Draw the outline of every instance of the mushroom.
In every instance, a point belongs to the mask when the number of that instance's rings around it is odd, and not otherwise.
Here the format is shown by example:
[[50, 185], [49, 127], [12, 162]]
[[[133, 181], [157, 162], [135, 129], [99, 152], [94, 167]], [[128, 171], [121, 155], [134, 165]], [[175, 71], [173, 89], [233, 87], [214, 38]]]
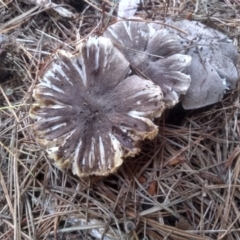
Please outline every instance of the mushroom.
[[39, 144], [45, 147], [50, 157], [54, 159], [60, 168], [69, 168], [80, 177], [91, 175], [106, 175], [115, 171], [123, 163], [123, 158], [137, 154], [140, 150], [140, 141], [144, 139], [152, 139], [157, 135], [158, 127], [151, 121], [156, 117], [160, 116], [165, 107], [162, 100], [163, 96], [160, 88], [151, 81], [143, 79], [135, 75], [129, 75], [130, 71], [129, 64], [122, 54], [114, 47], [109, 39], [102, 37], [91, 37], [80, 44], [80, 53], [75, 55], [59, 49], [43, 71], [40, 81], [34, 89], [33, 96], [37, 103], [30, 111], [30, 116], [36, 120], [33, 129]]
[[119, 21], [107, 28], [103, 35], [112, 40], [114, 45], [122, 52], [134, 68], [141, 72], [155, 83], [160, 86], [164, 94], [164, 101], [168, 107], [175, 105], [181, 96], [180, 100], [185, 109], [191, 109], [203, 107], [217, 102], [221, 100], [226, 90], [235, 88], [239, 77], [236, 66], [237, 62], [237, 50], [233, 45], [228, 37], [220, 32], [195, 21], [184, 20], [175, 22], [170, 19], [166, 20], [165, 24], [158, 22], [148, 23], [139, 18], [134, 18], [123, 21]]
[[185, 94], [190, 85], [190, 76], [183, 73], [186, 67], [190, 65], [191, 61], [191, 57], [183, 54], [184, 48], [179, 41], [177, 34], [169, 34], [167, 29], [160, 29], [160, 25], [157, 23], [148, 23], [140, 18], [135, 18], [117, 22], [109, 26], [106, 30], [103, 35], [109, 38], [113, 43], [124, 55], [134, 69], [142, 74], [147, 78], [152, 80], [156, 84], [160, 86], [164, 95], [164, 101], [167, 107], [174, 106], [179, 100], [180, 95]]
[[[221, 100], [226, 90], [235, 88], [239, 77], [236, 66], [237, 62], [237, 50], [233, 45], [231, 40], [224, 34], [216, 30], [195, 21], [183, 20], [174, 22], [170, 19], [165, 22], [175, 27], [166, 27], [168, 33], [178, 36], [180, 42], [185, 49], [185, 53], [192, 57], [192, 64], [186, 69], [186, 73], [191, 75], [191, 84], [185, 96], [182, 96], [181, 102], [185, 109], [193, 109], [203, 107], [217, 102]], [[183, 30], [181, 31], [175, 30], [177, 28]]]

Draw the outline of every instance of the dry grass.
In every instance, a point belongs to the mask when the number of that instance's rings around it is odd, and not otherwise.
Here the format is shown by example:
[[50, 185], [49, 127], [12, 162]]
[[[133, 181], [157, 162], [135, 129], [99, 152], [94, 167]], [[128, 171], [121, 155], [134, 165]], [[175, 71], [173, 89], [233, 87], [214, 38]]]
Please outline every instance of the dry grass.
[[[116, 15], [116, 6], [113, 2], [106, 0], [103, 5], [95, 0], [85, 0], [84, 6], [67, 7], [76, 16], [72, 19], [67, 19], [57, 15], [54, 11], [49, 11], [37, 6], [25, 4], [24, 1], [0, 0], [0, 32], [9, 35], [10, 41], [4, 46], [8, 51], [6, 65], [9, 69], [8, 80], [0, 85], [0, 239], [155, 239], [181, 240], [186, 239], [224, 239], [235, 240], [240, 238], [240, 143], [240, 131], [239, 127], [240, 111], [239, 89], [230, 92], [222, 102], [200, 110], [183, 112], [176, 108], [171, 111], [168, 116], [158, 121], [160, 130], [157, 139], [144, 143], [142, 153], [135, 158], [127, 159], [117, 173], [105, 178], [94, 177], [79, 179], [70, 173], [65, 173], [56, 168], [43, 151], [35, 142], [31, 129], [32, 122], [27, 114], [32, 103], [31, 93], [45, 60], [59, 48], [76, 50], [78, 41], [92, 32], [100, 33], [105, 26], [112, 20], [111, 16]], [[169, 16], [179, 19], [185, 18], [199, 20], [223, 31], [233, 38], [234, 44], [238, 45], [240, 38], [240, 0], [210, 1], [199, 0], [181, 1], [159, 1], [146, 1], [139, 10], [138, 15], [149, 18], [158, 19]], [[64, 3], [64, 0], [56, 0], [55, 3]], [[65, 0], [65, 3], [74, 2]]]

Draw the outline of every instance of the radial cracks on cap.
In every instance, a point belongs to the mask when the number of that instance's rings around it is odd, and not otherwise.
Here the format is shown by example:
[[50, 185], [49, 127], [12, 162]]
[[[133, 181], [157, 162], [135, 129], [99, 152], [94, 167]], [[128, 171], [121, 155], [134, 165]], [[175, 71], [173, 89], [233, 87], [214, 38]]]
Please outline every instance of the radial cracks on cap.
[[152, 121], [156, 117], [160, 116], [165, 107], [161, 89], [151, 81], [143, 79], [135, 75], [127, 75], [130, 71], [128, 62], [118, 49], [114, 47], [109, 39], [102, 37], [90, 37], [80, 44], [81, 53], [74, 55], [62, 50], [58, 51], [43, 73], [39, 83], [34, 90], [33, 95], [39, 106], [33, 106], [29, 114], [36, 121], [33, 128], [38, 143], [46, 149], [51, 159], [52, 157], [60, 168], [71, 168], [73, 173], [81, 177], [91, 175], [106, 175], [115, 171], [122, 163], [124, 158], [135, 155], [140, 151], [139, 142], [147, 138], [151, 139], [156, 136], [158, 129]]

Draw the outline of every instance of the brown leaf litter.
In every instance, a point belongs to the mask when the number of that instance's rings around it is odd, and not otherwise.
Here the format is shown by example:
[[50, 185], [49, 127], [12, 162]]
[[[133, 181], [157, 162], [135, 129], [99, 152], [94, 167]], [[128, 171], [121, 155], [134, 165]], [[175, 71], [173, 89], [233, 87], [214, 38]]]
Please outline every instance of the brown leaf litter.
[[[29, 109], [34, 103], [31, 96], [45, 61], [58, 49], [62, 49], [73, 52], [78, 50], [78, 43], [92, 32], [102, 33], [105, 27], [115, 20], [117, 5], [110, 1], [106, 1], [102, 4], [95, 0], [85, 0], [82, 6], [71, 5], [72, 1], [57, 0], [53, 2], [70, 11], [76, 17], [67, 19], [63, 16], [47, 11], [44, 7], [23, 1], [0, 1], [0, 33], [5, 34], [10, 38], [11, 47], [7, 49], [8, 54], [4, 62], [8, 69], [7, 79], [0, 86], [0, 239], [158, 239], [225, 239], [234, 240], [239, 238], [240, 220], [239, 206], [240, 202], [239, 179], [240, 170], [239, 157], [239, 89], [227, 93], [223, 101], [208, 107], [192, 111], [184, 111], [178, 106], [171, 110], [168, 115], [155, 123], [159, 125], [159, 133], [153, 141], [147, 141], [142, 145], [143, 150], [140, 155], [126, 160], [116, 173], [104, 178], [92, 177], [79, 179], [68, 172], [61, 172], [47, 157], [44, 151], [37, 145], [31, 129], [32, 122], [29, 118]], [[140, 4], [137, 15], [149, 20], [163, 19], [165, 17], [196, 20], [222, 31], [230, 37], [235, 45], [239, 47], [240, 31], [240, 0], [202, 1], [145, 1]]]

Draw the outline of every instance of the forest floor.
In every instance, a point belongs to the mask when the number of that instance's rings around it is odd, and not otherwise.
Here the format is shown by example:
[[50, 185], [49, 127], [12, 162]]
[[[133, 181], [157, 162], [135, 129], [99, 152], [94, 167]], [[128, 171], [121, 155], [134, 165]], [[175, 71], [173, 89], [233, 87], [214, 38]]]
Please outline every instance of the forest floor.
[[[60, 14], [48, 7], [39, 6], [35, 0], [0, 0], [0, 33], [9, 37], [9, 41], [0, 47], [8, 52], [5, 64], [8, 69], [8, 76], [0, 85], [0, 239], [37, 239], [147, 239], [192, 240], [219, 239], [240, 240], [240, 107], [239, 88], [229, 91], [221, 102], [198, 110], [184, 111], [178, 105], [156, 122], [159, 127], [159, 133], [153, 141], [146, 141], [143, 145], [141, 154], [133, 158], [126, 159], [117, 172], [107, 177], [92, 177], [80, 179], [72, 174], [58, 169], [37, 144], [31, 127], [33, 122], [29, 117], [29, 109], [34, 102], [32, 92], [45, 61], [59, 48], [73, 51], [77, 49], [80, 40], [93, 33], [101, 34], [105, 27], [116, 20], [117, 1], [106, 0], [102, 1], [92, 0], [79, 1], [57, 0], [53, 2], [63, 7]], [[166, 18], [196, 20], [224, 32], [232, 39], [235, 46], [240, 48], [240, 0], [205, 1], [201, 0], [178, 1], [144, 0], [136, 14], [146, 19], [160, 20]]]

